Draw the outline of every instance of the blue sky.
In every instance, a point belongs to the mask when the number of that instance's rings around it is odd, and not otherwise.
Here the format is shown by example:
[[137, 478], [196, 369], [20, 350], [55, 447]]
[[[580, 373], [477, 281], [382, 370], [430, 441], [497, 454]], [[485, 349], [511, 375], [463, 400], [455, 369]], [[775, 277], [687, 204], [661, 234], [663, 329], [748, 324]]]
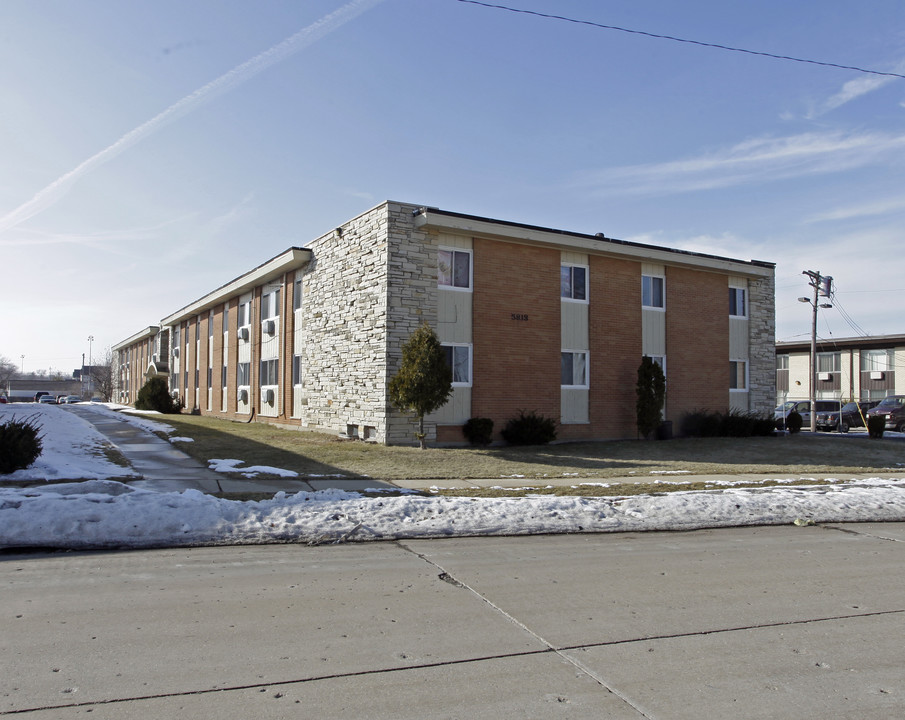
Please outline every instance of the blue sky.
[[[235, 1], [3, 0], [0, 9], [0, 248], [3, 288], [0, 354], [29, 370], [78, 368], [91, 336], [94, 355], [291, 246], [303, 244], [387, 198], [508, 220], [777, 264], [777, 339], [804, 339], [810, 335], [810, 309], [795, 298], [811, 294], [802, 270], [818, 270], [836, 279], [836, 308], [820, 311], [820, 337], [905, 333], [901, 310], [905, 289], [905, 79], [693, 45], [450, 0], [302, 0]], [[905, 75], [905, 19], [900, 0], [826, 0], [819, 5], [772, 0], [749, 4], [710, 0], [501, 0], [510, 7], [651, 33]]]

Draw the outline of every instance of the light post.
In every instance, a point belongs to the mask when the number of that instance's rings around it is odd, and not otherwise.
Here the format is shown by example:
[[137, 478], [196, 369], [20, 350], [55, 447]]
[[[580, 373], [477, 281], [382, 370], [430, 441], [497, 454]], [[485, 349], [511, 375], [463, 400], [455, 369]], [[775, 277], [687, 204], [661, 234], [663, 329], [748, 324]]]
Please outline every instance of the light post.
[[829, 298], [832, 277], [822, 277], [819, 271], [802, 271], [812, 279], [810, 284], [814, 290], [813, 299], [806, 297], [799, 297], [798, 302], [809, 303], [812, 307], [812, 320], [809, 365], [809, 394], [810, 416], [810, 432], [816, 432], [816, 351], [817, 319], [818, 308], [833, 308], [830, 303], [819, 303], [819, 295], [822, 293]]
[[20, 354], [21, 362], [21, 372], [24, 376], [24, 361], [25, 357], [23, 353], [21, 356]]
[[88, 376], [88, 391], [89, 401], [91, 398], [93, 393], [92, 384], [92, 343], [94, 339], [93, 335], [89, 335], [87, 339], [89, 343], [89, 353]]

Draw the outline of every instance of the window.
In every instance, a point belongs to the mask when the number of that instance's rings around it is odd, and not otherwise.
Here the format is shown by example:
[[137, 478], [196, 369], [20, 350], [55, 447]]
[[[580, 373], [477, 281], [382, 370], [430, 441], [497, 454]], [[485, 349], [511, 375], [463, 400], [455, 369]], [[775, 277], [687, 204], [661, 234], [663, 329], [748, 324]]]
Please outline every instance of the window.
[[894, 351], [891, 349], [878, 349], [876, 350], [865, 350], [861, 351], [860, 362], [862, 371], [880, 371], [884, 372], [891, 371], [894, 367]]
[[588, 387], [587, 367], [588, 361], [588, 353], [583, 351], [561, 351], [561, 385], [564, 387], [575, 387], [584, 388]]
[[566, 265], [561, 265], [561, 297], [565, 299], [587, 302], [587, 278], [588, 268], [584, 266]]
[[776, 355], [776, 370], [789, 370], [789, 355], [785, 354]]
[[212, 377], [213, 371], [212, 367], [208, 367], [207, 370], [207, 383], [206, 387], [211, 389], [212, 385]]
[[303, 288], [301, 276], [297, 276], [294, 282], [293, 299], [293, 310], [301, 310], [303, 303]]
[[237, 367], [237, 385], [240, 386], [250, 386], [250, 363], [246, 362], [240, 362]]
[[443, 344], [442, 348], [446, 356], [446, 361], [452, 371], [452, 382], [454, 386], [467, 386], [471, 384], [471, 345], [451, 345]]
[[261, 321], [279, 317], [280, 313], [280, 288], [275, 289], [262, 295], [261, 300]]
[[440, 249], [438, 255], [438, 286], [467, 290], [471, 290], [471, 251], [463, 250], [454, 250]]
[[729, 287], [729, 315], [737, 317], [747, 317], [746, 306], [746, 289], [735, 287]]
[[835, 353], [817, 353], [817, 372], [839, 372], [841, 369], [841, 354], [837, 352]]
[[296, 386], [302, 385], [302, 354], [297, 354], [293, 356], [292, 363], [292, 384]]
[[730, 360], [730, 390], [747, 390], [747, 362], [738, 360]]
[[656, 308], [665, 309], [665, 296], [664, 289], [665, 277], [642, 275], [642, 305], [645, 307]]
[[214, 315], [213, 310], [211, 310], [208, 317], [208, 337], [211, 338], [213, 337], [214, 321]]
[[250, 300], [245, 302], [241, 302], [238, 306], [238, 327], [243, 327], [249, 325], [251, 320], [250, 313]]
[[221, 387], [225, 389], [227, 386], [227, 366], [223, 365], [221, 369]]
[[268, 360], [262, 360], [260, 367], [260, 386], [271, 386], [278, 385], [279, 381], [278, 375], [279, 367], [279, 361], [276, 359], [272, 359]]

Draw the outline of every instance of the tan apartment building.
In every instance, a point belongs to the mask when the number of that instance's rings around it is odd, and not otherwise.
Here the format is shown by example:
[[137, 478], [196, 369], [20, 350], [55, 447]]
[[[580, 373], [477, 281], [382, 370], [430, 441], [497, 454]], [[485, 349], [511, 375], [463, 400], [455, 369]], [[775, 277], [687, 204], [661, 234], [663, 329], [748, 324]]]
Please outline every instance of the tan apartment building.
[[[815, 400], [861, 401], [881, 400], [889, 395], [905, 395], [905, 335], [881, 335], [862, 337], [836, 338], [817, 341], [816, 346], [814, 376]], [[810, 360], [811, 344], [809, 340], [797, 342], [776, 342], [776, 369], [777, 405], [786, 401], [809, 400], [811, 372]]]
[[300, 247], [293, 247], [113, 347], [120, 401], [131, 404], [148, 375], [163, 374], [187, 410], [235, 420], [257, 420], [387, 443], [412, 443], [414, 420], [391, 407], [386, 388], [400, 365], [402, 344], [424, 321], [436, 330], [453, 370], [453, 393], [447, 404], [428, 419], [429, 438], [439, 442], [464, 442], [460, 427], [471, 417], [491, 417], [497, 432], [522, 409], [558, 419], [560, 440], [635, 437], [635, 385], [641, 357], [649, 355], [662, 364], [667, 380], [666, 418], [678, 422], [687, 411], [699, 409], [769, 412], [775, 399], [774, 264], [738, 260], [462, 214], [403, 203], [386, 202]]

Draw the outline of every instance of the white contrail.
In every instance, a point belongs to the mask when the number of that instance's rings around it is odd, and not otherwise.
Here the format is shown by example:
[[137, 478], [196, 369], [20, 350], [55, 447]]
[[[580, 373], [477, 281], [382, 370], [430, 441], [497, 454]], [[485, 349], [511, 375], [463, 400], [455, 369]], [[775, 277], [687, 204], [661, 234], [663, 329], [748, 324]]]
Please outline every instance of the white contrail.
[[57, 202], [82, 176], [109, 161], [153, 132], [193, 110], [202, 103], [229, 90], [313, 43], [384, 0], [354, 0], [301, 30], [280, 43], [239, 65], [175, 103], [151, 119], [124, 135], [114, 143], [63, 175], [36, 194], [32, 199], [0, 218], [0, 233], [9, 230]]

